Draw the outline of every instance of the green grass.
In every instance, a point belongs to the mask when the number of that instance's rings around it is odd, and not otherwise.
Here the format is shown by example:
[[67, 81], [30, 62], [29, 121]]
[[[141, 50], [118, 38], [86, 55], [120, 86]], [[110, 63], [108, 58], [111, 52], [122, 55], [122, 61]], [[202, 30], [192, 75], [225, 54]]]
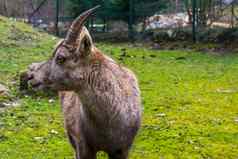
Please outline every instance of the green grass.
[[[143, 98], [143, 123], [140, 131], [132, 148], [130, 156], [131, 159], [171, 159], [175, 158], [188, 159], [204, 158], [207, 159], [238, 159], [238, 153], [238, 56], [234, 54], [230, 54], [225, 56], [214, 55], [189, 51], [155, 51], [142, 48], [136, 48], [125, 44], [115, 45], [99, 43], [98, 47], [116, 59], [120, 59], [121, 48], [126, 48], [128, 53], [131, 57], [124, 58], [123, 61], [117, 60], [132, 69], [138, 75]], [[24, 71], [28, 64], [46, 59], [50, 56], [53, 47], [57, 40], [53, 37], [46, 34], [37, 32], [24, 24], [13, 22], [1, 17], [0, 22], [0, 83], [7, 85], [11, 89], [12, 99], [20, 101], [20, 106], [16, 108], [11, 108], [0, 114], [0, 159], [73, 159], [73, 152], [64, 134], [63, 119], [59, 104], [57, 97], [27, 96], [21, 96], [17, 90], [19, 72]], [[99, 158], [102, 159], [106, 158], [102, 153]], [[9, 98], [0, 100], [8, 102]], [[49, 102], [52, 97], [54, 100]]]

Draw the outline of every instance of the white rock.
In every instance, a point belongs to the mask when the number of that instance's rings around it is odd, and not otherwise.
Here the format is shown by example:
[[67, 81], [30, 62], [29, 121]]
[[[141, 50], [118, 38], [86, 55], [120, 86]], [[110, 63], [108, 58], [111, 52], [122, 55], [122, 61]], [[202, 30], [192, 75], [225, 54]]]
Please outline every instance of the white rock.
[[165, 117], [167, 115], [164, 113], [160, 113], [155, 115], [158, 117]]
[[9, 95], [9, 89], [3, 85], [1, 83], [0, 86], [0, 96], [4, 96]]
[[49, 103], [53, 103], [54, 101], [54, 99], [49, 99], [48, 101]]
[[53, 129], [49, 132], [52, 134], [58, 135], [57, 134], [59, 133], [55, 130]]
[[237, 116], [234, 120], [238, 125], [238, 118]]
[[34, 137], [34, 140], [41, 143], [42, 142], [44, 141], [44, 137]]

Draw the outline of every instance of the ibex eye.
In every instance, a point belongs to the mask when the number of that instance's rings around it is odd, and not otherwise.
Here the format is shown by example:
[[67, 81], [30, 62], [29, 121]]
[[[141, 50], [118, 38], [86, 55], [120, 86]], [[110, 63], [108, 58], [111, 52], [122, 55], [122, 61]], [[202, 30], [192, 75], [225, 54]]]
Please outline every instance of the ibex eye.
[[59, 55], [58, 57], [57, 55], [56, 62], [56, 63], [60, 65], [63, 64], [65, 64], [63, 63], [67, 60], [66, 59], [64, 56]]

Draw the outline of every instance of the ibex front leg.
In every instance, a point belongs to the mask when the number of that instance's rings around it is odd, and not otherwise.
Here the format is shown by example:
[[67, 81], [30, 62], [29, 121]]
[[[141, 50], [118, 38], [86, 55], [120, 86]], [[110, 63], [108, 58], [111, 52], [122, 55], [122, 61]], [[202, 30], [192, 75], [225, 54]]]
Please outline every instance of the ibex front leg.
[[76, 153], [76, 159], [96, 159], [96, 152], [85, 143], [83, 142], [79, 142], [81, 143], [77, 143], [76, 146], [76, 151], [75, 149]]
[[109, 159], [127, 159], [128, 157], [128, 150], [118, 150], [114, 152], [109, 154]]

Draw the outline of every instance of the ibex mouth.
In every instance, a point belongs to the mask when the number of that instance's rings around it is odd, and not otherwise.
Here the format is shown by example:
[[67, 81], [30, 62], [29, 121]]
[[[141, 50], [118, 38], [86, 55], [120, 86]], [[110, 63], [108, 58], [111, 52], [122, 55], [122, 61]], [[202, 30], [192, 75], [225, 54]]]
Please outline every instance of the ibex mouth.
[[38, 88], [43, 84], [39, 82], [40, 83], [37, 83], [31, 84], [31, 87], [35, 89], [36, 88]]
[[41, 89], [41, 88], [43, 85], [41, 82], [35, 81], [33, 76], [28, 74], [27, 72], [23, 72], [20, 76], [20, 91], [25, 91], [29, 90], [30, 87], [36, 90]]

